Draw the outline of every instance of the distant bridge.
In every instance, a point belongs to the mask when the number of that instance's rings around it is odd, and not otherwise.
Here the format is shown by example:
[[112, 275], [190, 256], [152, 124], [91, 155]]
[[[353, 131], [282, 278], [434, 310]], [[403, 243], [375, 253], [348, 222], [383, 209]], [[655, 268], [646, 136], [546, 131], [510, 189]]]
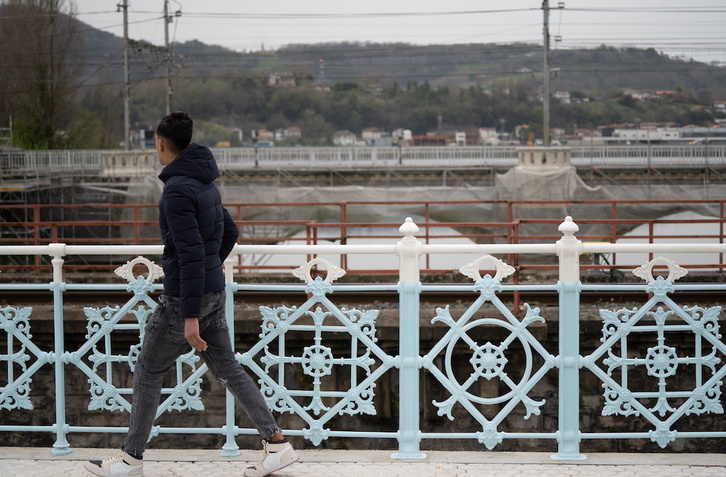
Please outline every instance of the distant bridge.
[[[400, 167], [450, 168], [493, 167], [509, 168], [517, 165], [518, 147], [295, 147], [213, 148], [221, 170], [294, 168], [371, 167], [389, 168]], [[46, 150], [34, 151], [0, 152], [0, 163], [4, 177], [50, 171], [64, 171], [93, 172], [107, 176], [145, 175], [159, 168], [154, 150]], [[583, 145], [570, 147], [573, 166], [579, 167], [620, 168], [641, 168], [726, 167], [726, 145], [635, 145], [621, 146]]]
[[[486, 147], [435, 147], [219, 148], [213, 149], [222, 172], [218, 182], [226, 204], [260, 204], [244, 213], [244, 220], [271, 223], [253, 225], [258, 228], [275, 227], [274, 221], [335, 221], [335, 208], [342, 203], [368, 204], [348, 210], [341, 221], [362, 223], [385, 222], [401, 216], [427, 214], [425, 206], [411, 208], [411, 204], [433, 200], [478, 204], [471, 210], [452, 204], [429, 217], [440, 223], [461, 223], [483, 218], [488, 221], [511, 222], [512, 218], [501, 215], [493, 204], [506, 200], [530, 204], [518, 208], [515, 219], [528, 221], [569, 214], [582, 219], [612, 220], [612, 212], [588, 206], [573, 213], [565, 203], [581, 203], [585, 201], [648, 201], [631, 213], [633, 227], [643, 218], [654, 219], [682, 211], [723, 218], [723, 201], [714, 209], [693, 201], [726, 200], [726, 145], [696, 145], [579, 146], [567, 148], [573, 168], [561, 168], [557, 156], [564, 148], [546, 149], [547, 160], [543, 167], [515, 168], [523, 159], [542, 152], [544, 148]], [[75, 205], [156, 204], [162, 187], [156, 177], [161, 169], [154, 150], [126, 151], [113, 150], [0, 152], [0, 201], [5, 205], [48, 204], [62, 206], [58, 220], [92, 221], [98, 216], [112, 222], [112, 208], [74, 208]], [[143, 218], [134, 212], [132, 220], [155, 221], [155, 210], [151, 207]], [[305, 210], [284, 206], [290, 203], [307, 203]], [[290, 227], [283, 235], [289, 237], [301, 230]], [[651, 204], [658, 201], [667, 201], [673, 205]], [[277, 230], [266, 237], [280, 237]], [[128, 215], [121, 221], [128, 225]]]
[[[496, 147], [259, 147], [255, 148], [213, 148], [223, 177], [219, 184], [240, 184], [244, 186], [269, 185], [280, 187], [307, 187], [353, 185], [365, 187], [425, 186], [493, 185], [497, 174], [506, 172], [518, 164], [518, 155], [522, 150], [529, 154], [529, 148]], [[580, 177], [589, 185], [645, 185], [649, 188], [662, 184], [694, 185], [707, 188], [726, 184], [726, 145], [701, 144], [697, 145], [593, 145], [570, 146], [571, 162]], [[0, 152], [0, 190], [8, 201], [19, 201], [5, 196], [35, 190], [47, 190], [74, 184], [90, 190], [99, 185], [104, 189], [111, 184], [125, 188], [126, 182], [155, 177], [161, 169], [154, 150], [54, 150], [40, 151]]]

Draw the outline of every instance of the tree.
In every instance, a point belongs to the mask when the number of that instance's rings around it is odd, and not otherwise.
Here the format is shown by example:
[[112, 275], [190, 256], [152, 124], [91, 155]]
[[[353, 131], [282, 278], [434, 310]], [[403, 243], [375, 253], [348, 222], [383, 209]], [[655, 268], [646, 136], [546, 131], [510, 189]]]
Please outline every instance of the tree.
[[75, 53], [79, 48], [80, 37], [78, 33], [73, 3], [67, 6], [65, 0], [6, 0], [0, 4], [0, 62], [0, 116], [12, 116], [18, 145], [27, 148], [56, 148], [63, 145], [62, 130], [69, 127], [73, 116], [71, 108], [75, 103], [74, 95], [77, 90], [77, 68], [78, 62], [74, 62]]
[[307, 145], [327, 145], [334, 131], [333, 126], [328, 123], [323, 117], [314, 111], [308, 109], [303, 112], [300, 124], [303, 142]]

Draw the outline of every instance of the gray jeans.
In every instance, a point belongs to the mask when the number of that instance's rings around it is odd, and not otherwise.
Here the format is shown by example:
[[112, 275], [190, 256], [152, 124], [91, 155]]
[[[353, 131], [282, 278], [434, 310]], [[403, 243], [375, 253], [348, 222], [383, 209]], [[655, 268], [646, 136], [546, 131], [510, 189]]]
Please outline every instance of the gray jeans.
[[[129, 429], [123, 449], [130, 454], [141, 457], [147, 444], [159, 404], [164, 377], [177, 358], [190, 351], [191, 347], [184, 337], [184, 321], [179, 314], [179, 298], [162, 295], [145, 329], [144, 341], [135, 368]], [[257, 386], [235, 359], [225, 315], [225, 290], [203, 295], [202, 314], [199, 320], [200, 335], [208, 344], [207, 350], [199, 353], [212, 373], [234, 395], [261, 436], [269, 440], [279, 429]]]

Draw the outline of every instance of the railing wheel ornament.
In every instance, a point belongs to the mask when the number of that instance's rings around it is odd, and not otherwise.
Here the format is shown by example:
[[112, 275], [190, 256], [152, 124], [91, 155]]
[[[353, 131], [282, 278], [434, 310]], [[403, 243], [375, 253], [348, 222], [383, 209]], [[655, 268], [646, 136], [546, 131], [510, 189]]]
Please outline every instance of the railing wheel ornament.
[[505, 278], [511, 275], [515, 272], [515, 268], [509, 265], [497, 258], [487, 254], [462, 267], [459, 272], [477, 282], [483, 279], [482, 278], [480, 271], [482, 263], [489, 263], [493, 265], [496, 271], [493, 279], [500, 282]]
[[661, 265], [667, 266], [668, 274], [665, 280], [671, 283], [687, 275], [687, 271], [672, 261], [664, 257], [657, 257], [632, 271], [634, 275], [644, 280], [648, 283], [652, 283], [656, 280], [652, 274], [654, 267]]
[[322, 258], [316, 257], [306, 263], [293, 271], [292, 274], [301, 280], [305, 283], [310, 283], [314, 281], [311, 275], [311, 270], [318, 265], [322, 265], [327, 271], [327, 273], [324, 282], [329, 284], [346, 274], [345, 270], [333, 264], [327, 260]]
[[162, 267], [158, 266], [154, 262], [149, 260], [142, 256], [139, 256], [114, 270], [115, 274], [131, 283], [137, 280], [140, 277], [134, 274], [134, 270], [137, 265], [141, 264], [145, 266], [148, 272], [148, 274], [145, 280], [148, 282], [153, 282], [163, 277], [164, 275]]

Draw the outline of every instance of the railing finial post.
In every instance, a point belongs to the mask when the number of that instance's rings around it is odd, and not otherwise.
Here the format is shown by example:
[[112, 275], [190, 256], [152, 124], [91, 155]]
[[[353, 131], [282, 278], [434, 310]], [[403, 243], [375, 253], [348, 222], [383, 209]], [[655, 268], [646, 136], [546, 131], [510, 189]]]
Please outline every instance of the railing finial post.
[[66, 249], [66, 244], [62, 243], [52, 243], [48, 245], [48, 255], [52, 257], [51, 259], [53, 274], [53, 283], [61, 283], [63, 280], [63, 273], [62, 269], [64, 262], [63, 258], [66, 254], [65, 247]]
[[579, 259], [582, 249], [582, 243], [573, 235], [580, 229], [573, 220], [571, 216], [567, 216], [562, 224], [557, 228], [564, 235], [561, 239], [557, 241], [557, 254], [559, 258], [559, 270], [560, 274], [559, 281], [579, 281]]
[[400, 258], [400, 282], [420, 282], [420, 277], [419, 259], [421, 252], [421, 243], [414, 235], [419, 231], [419, 227], [414, 223], [411, 217], [407, 217], [404, 223], [399, 228], [399, 232], [405, 236], [397, 243], [397, 252]]
[[420, 230], [409, 216], [398, 230], [405, 236], [397, 244], [397, 252], [400, 258], [400, 266], [398, 287], [400, 316], [399, 329], [399, 349], [398, 364], [400, 372], [399, 383], [399, 450], [390, 457], [397, 459], [424, 459], [426, 455], [420, 452], [420, 436], [419, 413], [420, 408], [419, 377], [420, 368], [419, 343], [419, 324], [421, 288], [419, 262], [423, 244], [413, 235]]
[[56, 397], [55, 401], [56, 415], [56, 439], [52, 451], [52, 455], [64, 455], [71, 452], [70, 446], [67, 440], [66, 401], [65, 378], [65, 364], [63, 360], [65, 351], [64, 334], [64, 322], [63, 291], [65, 287], [63, 280], [63, 266], [66, 253], [66, 244], [60, 243], [50, 243], [48, 247], [48, 255], [52, 257], [53, 280], [50, 285], [53, 294], [54, 312], [54, 357], [55, 389]]
[[579, 257], [582, 251], [582, 243], [573, 235], [580, 229], [568, 215], [558, 229], [564, 236], [555, 244], [559, 261], [559, 279], [558, 283], [559, 301], [559, 356], [557, 360], [559, 371], [558, 453], [551, 458], [558, 460], [583, 460], [587, 458], [580, 453], [579, 404], [580, 391], [579, 386], [579, 370], [580, 366], [579, 347], [579, 308], [581, 287], [579, 265]]
[[[225, 288], [226, 293], [225, 310], [226, 320], [231, 342], [233, 349], [235, 345], [234, 298], [233, 294], [236, 289], [236, 285], [234, 282], [234, 266], [239, 256], [235, 248], [225, 260], [223, 267], [226, 285]], [[226, 457], [234, 457], [240, 455], [239, 448], [236, 442], [236, 425], [235, 420], [236, 414], [235, 410], [236, 404], [235, 398], [230, 390], [226, 390], [225, 395], [225, 424], [224, 428], [226, 440], [222, 448], [221, 456]]]

